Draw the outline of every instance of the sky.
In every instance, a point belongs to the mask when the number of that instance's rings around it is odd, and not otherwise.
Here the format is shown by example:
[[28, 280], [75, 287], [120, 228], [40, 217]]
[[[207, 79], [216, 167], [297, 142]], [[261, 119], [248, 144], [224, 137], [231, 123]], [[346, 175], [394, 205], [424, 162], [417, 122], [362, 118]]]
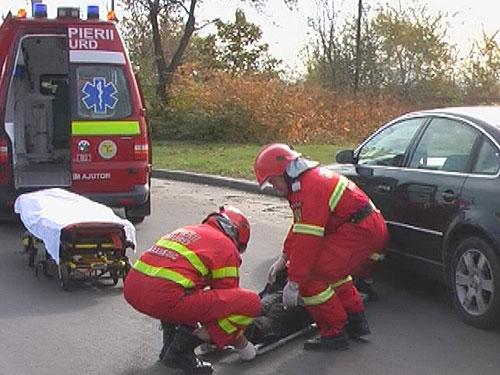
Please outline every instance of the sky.
[[[269, 43], [271, 56], [283, 60], [287, 69], [291, 71], [301, 72], [303, 68], [302, 59], [300, 53], [310, 40], [311, 32], [307, 25], [308, 18], [315, 18], [317, 14], [316, 6], [317, 0], [298, 0], [299, 8], [291, 10], [287, 8], [282, 0], [268, 0], [267, 5], [262, 8], [260, 12], [238, 0], [204, 0], [197, 12], [197, 21], [218, 17], [225, 21], [233, 21], [236, 8], [240, 7], [244, 9], [247, 21], [257, 24], [263, 32], [263, 42]], [[482, 30], [491, 35], [500, 28], [499, 16], [500, 12], [500, 0], [419, 0], [419, 4], [426, 4], [431, 15], [439, 11], [448, 13], [451, 25], [448, 31], [450, 43], [457, 44], [463, 55], [470, 49], [472, 41], [481, 39]], [[57, 6], [74, 6], [78, 4], [82, 10], [89, 4], [101, 6], [101, 17], [105, 18], [106, 12], [111, 8], [111, 0], [44, 0], [49, 10], [49, 17], [54, 15]], [[29, 9], [30, 1], [22, 0], [0, 0], [0, 16], [6, 14], [9, 9], [15, 14], [18, 9], [23, 7]], [[336, 7], [344, 14], [357, 11], [358, 0], [336, 0]], [[363, 4], [373, 7], [380, 3], [388, 3], [393, 6], [411, 3], [413, 0], [363, 0]], [[114, 0], [118, 18], [120, 18], [119, 0]]]

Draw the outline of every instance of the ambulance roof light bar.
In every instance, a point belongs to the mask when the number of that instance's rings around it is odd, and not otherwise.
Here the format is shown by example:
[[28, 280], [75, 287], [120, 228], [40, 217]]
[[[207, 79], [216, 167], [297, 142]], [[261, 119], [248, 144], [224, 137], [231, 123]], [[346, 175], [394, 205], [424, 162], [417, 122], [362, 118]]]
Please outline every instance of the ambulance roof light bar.
[[99, 19], [99, 6], [95, 5], [88, 5], [87, 8], [87, 19]]
[[33, 14], [35, 18], [46, 18], [47, 16], [47, 5], [45, 4], [40, 3], [36, 3], [34, 4], [33, 5]]
[[71, 7], [58, 7], [57, 10], [57, 18], [64, 18], [79, 19], [80, 17], [80, 10], [79, 8]]

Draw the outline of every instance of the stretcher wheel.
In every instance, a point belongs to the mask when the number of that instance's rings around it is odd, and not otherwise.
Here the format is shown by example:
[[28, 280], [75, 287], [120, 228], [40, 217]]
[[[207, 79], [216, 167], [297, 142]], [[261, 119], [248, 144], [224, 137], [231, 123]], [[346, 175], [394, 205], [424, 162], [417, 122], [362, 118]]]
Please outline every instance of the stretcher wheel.
[[110, 271], [110, 272], [112, 280], [112, 282], [114, 286], [117, 285], [117, 284], [119, 280], [118, 272], [115, 270], [114, 270]]
[[122, 271], [122, 278], [123, 282], [124, 282], [131, 268], [131, 266], [129, 262], [127, 260], [127, 262], [123, 270]]
[[65, 265], [60, 265], [59, 268], [59, 279], [60, 285], [63, 290], [67, 291], [70, 289], [69, 286], [70, 282], [69, 273], [68, 267]]

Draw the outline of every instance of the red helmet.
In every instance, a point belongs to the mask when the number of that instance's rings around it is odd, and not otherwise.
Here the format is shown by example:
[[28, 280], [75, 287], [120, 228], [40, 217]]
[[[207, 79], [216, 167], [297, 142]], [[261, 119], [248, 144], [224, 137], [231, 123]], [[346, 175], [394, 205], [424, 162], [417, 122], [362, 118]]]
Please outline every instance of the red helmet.
[[208, 221], [214, 220], [219, 228], [234, 241], [240, 253], [243, 253], [246, 249], [250, 236], [250, 225], [248, 220], [242, 212], [234, 206], [226, 205], [220, 207], [218, 212], [210, 213], [203, 222], [204, 223]]
[[285, 173], [287, 165], [292, 161], [301, 156], [301, 154], [295, 151], [286, 144], [275, 143], [264, 146], [257, 155], [254, 162], [254, 173], [258, 183], [261, 187], [270, 177], [283, 175]]

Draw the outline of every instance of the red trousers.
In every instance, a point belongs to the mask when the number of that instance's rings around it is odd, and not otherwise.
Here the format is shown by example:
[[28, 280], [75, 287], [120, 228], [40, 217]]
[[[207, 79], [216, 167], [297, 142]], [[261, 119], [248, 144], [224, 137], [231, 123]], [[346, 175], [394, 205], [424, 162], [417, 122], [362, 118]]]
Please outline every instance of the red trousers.
[[358, 224], [348, 223], [340, 226], [335, 233], [325, 236], [320, 252], [311, 272], [311, 278], [299, 283], [300, 293], [306, 300], [310, 297], [323, 296], [313, 304], [305, 305], [311, 317], [317, 324], [321, 336], [334, 336], [346, 325], [347, 313], [356, 313], [364, 310], [364, 306], [359, 294], [351, 281], [347, 282], [336, 288], [332, 297], [326, 298], [332, 293], [325, 293], [331, 285], [345, 279], [375, 252], [382, 252], [386, 245], [388, 234], [384, 219], [379, 212], [375, 211]]
[[125, 280], [124, 295], [129, 304], [139, 311], [154, 318], [167, 322], [194, 326], [198, 323], [202, 323], [207, 330], [213, 342], [220, 348], [229, 343], [241, 335], [254, 318], [260, 313], [261, 306], [259, 297], [256, 293], [242, 288], [224, 289], [212, 289], [206, 290], [196, 289], [188, 293], [181, 287], [171, 282], [158, 278], [149, 277], [132, 269]]

